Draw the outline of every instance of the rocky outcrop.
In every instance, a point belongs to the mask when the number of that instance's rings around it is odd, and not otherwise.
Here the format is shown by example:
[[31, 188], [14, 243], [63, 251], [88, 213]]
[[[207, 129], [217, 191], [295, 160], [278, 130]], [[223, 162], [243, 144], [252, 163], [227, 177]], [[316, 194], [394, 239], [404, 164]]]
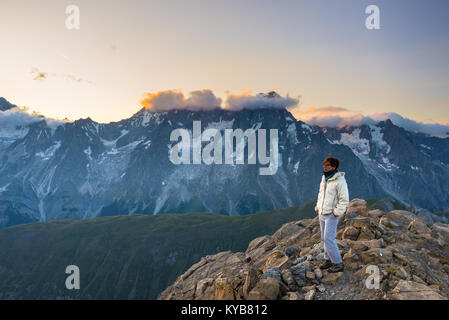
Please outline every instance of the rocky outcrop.
[[190, 299], [201, 300], [205, 299], [246, 300], [273, 299], [294, 300], [351, 299], [397, 299], [401, 300], [430, 299], [449, 299], [449, 225], [436, 223], [431, 226], [424, 220], [411, 212], [400, 210], [383, 211], [379, 209], [367, 210], [365, 201], [361, 199], [353, 199], [350, 203], [346, 214], [340, 219], [337, 235], [337, 242], [342, 255], [345, 268], [343, 272], [333, 273], [318, 268], [324, 260], [323, 245], [320, 239], [319, 217], [286, 223], [273, 234], [256, 238], [250, 242], [246, 251], [233, 253], [228, 251], [204, 257], [179, 277], [174, 283], [161, 293], [158, 299]]

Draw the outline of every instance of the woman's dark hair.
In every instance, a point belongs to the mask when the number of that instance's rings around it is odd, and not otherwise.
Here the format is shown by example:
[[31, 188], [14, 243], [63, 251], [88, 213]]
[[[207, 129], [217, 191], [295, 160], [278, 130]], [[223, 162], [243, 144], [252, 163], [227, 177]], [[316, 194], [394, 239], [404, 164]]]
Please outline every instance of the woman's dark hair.
[[323, 162], [323, 163], [327, 163], [326, 162], [330, 164], [331, 166], [336, 168], [337, 170], [339, 166], [339, 160], [337, 158], [333, 157], [327, 157]]

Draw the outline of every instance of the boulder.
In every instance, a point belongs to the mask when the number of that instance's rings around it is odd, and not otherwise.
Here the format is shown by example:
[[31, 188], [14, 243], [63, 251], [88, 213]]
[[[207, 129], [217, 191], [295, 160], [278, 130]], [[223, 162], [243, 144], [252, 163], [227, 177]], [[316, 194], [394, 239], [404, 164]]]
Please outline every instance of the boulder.
[[279, 268], [283, 266], [288, 260], [289, 258], [279, 251], [274, 251], [274, 252], [270, 254], [266, 260], [265, 266], [263, 268], [263, 272], [264, 272], [269, 269], [268, 268], [272, 267]]
[[388, 198], [384, 199], [382, 199], [376, 202], [372, 205], [371, 204], [370, 209], [377, 209], [381, 210], [385, 212], [389, 212], [393, 210], [394, 210], [394, 205], [392, 200]]
[[266, 272], [262, 275], [262, 279], [274, 278], [278, 281], [281, 281], [282, 277], [281, 275], [281, 271], [276, 267], [274, 267], [270, 266]]
[[358, 240], [357, 239], [358, 237], [360, 232], [358, 229], [352, 226], [349, 226], [345, 228], [342, 235], [342, 239]]
[[364, 226], [368, 227], [368, 228], [373, 224], [374, 226], [374, 219], [367, 217], [357, 217], [348, 221], [348, 225], [352, 226], [358, 229], [360, 229]]
[[272, 237], [273, 239], [276, 243], [282, 240], [283, 239], [290, 237], [299, 232], [299, 231], [303, 229], [294, 222], [288, 222], [283, 225], [274, 233]]
[[315, 276], [315, 277], [317, 280], [321, 280], [323, 276], [321, 269], [317, 268], [314, 270]]
[[285, 255], [289, 257], [294, 256], [298, 253], [298, 249], [294, 247], [287, 247], [285, 251]]
[[290, 270], [286, 269], [288, 270], [283, 270], [281, 276], [283, 282], [286, 283], [289, 288], [293, 290], [294, 289], [296, 284], [292, 274]]
[[317, 286], [316, 289], [320, 292], [322, 293], [326, 291], [326, 289], [323, 284], [321, 284]]
[[349, 203], [346, 210], [346, 215], [350, 215], [351, 213], [356, 212], [362, 216], [367, 214], [367, 203], [365, 200], [356, 198], [354, 199], [352, 199]]
[[252, 251], [256, 249], [266, 242], [271, 239], [271, 237], [266, 235], [254, 239], [250, 242], [246, 251], [247, 252]]
[[370, 240], [375, 239], [375, 233], [368, 227], [364, 225], [360, 228], [360, 232], [357, 239], [358, 240]]
[[312, 289], [305, 294], [305, 300], [313, 300], [313, 299], [315, 295], [316, 290], [314, 288]]
[[440, 238], [442, 238], [445, 242], [449, 242], [449, 225], [441, 223], [434, 223], [432, 226], [432, 230], [438, 234]]
[[416, 234], [425, 234], [430, 232], [431, 231], [429, 227], [423, 222], [418, 220], [414, 220], [412, 221], [411, 221], [407, 228], [410, 231]]
[[383, 216], [386, 213], [381, 210], [377, 209], [373, 210], [369, 210], [368, 212], [368, 216], [370, 217], [379, 218]]
[[248, 295], [250, 291], [254, 288], [257, 283], [258, 282], [260, 273], [256, 269], [251, 267], [251, 268], [248, 269], [243, 287], [243, 296], [246, 300], [248, 297]]
[[324, 271], [323, 274], [323, 278], [321, 279], [321, 283], [331, 285], [336, 285], [337, 282], [340, 277], [342, 276], [343, 272], [332, 273], [330, 272]]
[[412, 281], [400, 280], [396, 286], [391, 292], [391, 299], [396, 300], [446, 300], [448, 299], [438, 293], [435, 289], [420, 283], [414, 282]]
[[222, 278], [220, 277], [215, 280], [214, 285], [214, 299], [217, 300], [233, 300], [235, 299], [234, 290], [231, 284], [231, 283], [230, 279], [226, 278]]
[[283, 300], [303, 300], [305, 299], [303, 295], [302, 296], [299, 292], [293, 291], [295, 292], [288, 292], [280, 299]]
[[271, 238], [265, 242], [262, 246], [262, 247], [265, 251], [269, 251], [276, 247], [276, 245], [275, 241]]
[[385, 264], [389, 263], [392, 259], [392, 253], [390, 249], [386, 248], [374, 248], [367, 251], [361, 253], [361, 256], [363, 264], [372, 264], [376, 265], [381, 264]]
[[257, 284], [250, 292], [248, 296], [248, 300], [273, 300], [277, 299], [278, 296], [280, 291], [280, 286], [277, 280], [273, 278], [267, 278], [269, 279], [264, 279], [260, 280]]
[[352, 248], [342, 257], [346, 269], [350, 270], [354, 270], [357, 269], [358, 266], [361, 261], [360, 255]]
[[213, 289], [213, 285], [215, 280], [214, 278], [204, 278], [206, 279], [202, 279], [197, 283], [195, 293], [195, 299], [205, 299], [207, 300], [212, 299], [214, 293]]

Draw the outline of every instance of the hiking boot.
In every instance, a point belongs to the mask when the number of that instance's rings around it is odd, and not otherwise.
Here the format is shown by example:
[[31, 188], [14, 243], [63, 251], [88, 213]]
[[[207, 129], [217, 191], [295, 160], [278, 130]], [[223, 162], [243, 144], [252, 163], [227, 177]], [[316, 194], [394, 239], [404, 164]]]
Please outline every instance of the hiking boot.
[[327, 269], [333, 266], [333, 262], [332, 264], [331, 260], [326, 260], [319, 268], [323, 270], [323, 269]]
[[344, 266], [343, 263], [338, 263], [340, 264], [333, 264], [333, 266], [329, 268], [328, 272], [334, 273], [338, 272], [342, 272], [344, 270]]

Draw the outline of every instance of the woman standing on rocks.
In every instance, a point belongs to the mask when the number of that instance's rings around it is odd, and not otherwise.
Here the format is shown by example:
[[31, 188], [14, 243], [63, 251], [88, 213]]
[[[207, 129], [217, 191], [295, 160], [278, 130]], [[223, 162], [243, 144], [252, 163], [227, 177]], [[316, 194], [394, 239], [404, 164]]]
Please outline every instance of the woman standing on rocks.
[[323, 174], [318, 196], [317, 203], [315, 207], [315, 212], [319, 215], [319, 219], [321, 232], [321, 239], [324, 243], [324, 256], [326, 261], [319, 267], [322, 269], [329, 269], [328, 272], [340, 272], [344, 269], [341, 256], [336, 241], [336, 235], [339, 218], [345, 213], [349, 200], [349, 196], [347, 184], [345, 178], [345, 172], [338, 172], [339, 160], [334, 157], [328, 157], [323, 162]]

